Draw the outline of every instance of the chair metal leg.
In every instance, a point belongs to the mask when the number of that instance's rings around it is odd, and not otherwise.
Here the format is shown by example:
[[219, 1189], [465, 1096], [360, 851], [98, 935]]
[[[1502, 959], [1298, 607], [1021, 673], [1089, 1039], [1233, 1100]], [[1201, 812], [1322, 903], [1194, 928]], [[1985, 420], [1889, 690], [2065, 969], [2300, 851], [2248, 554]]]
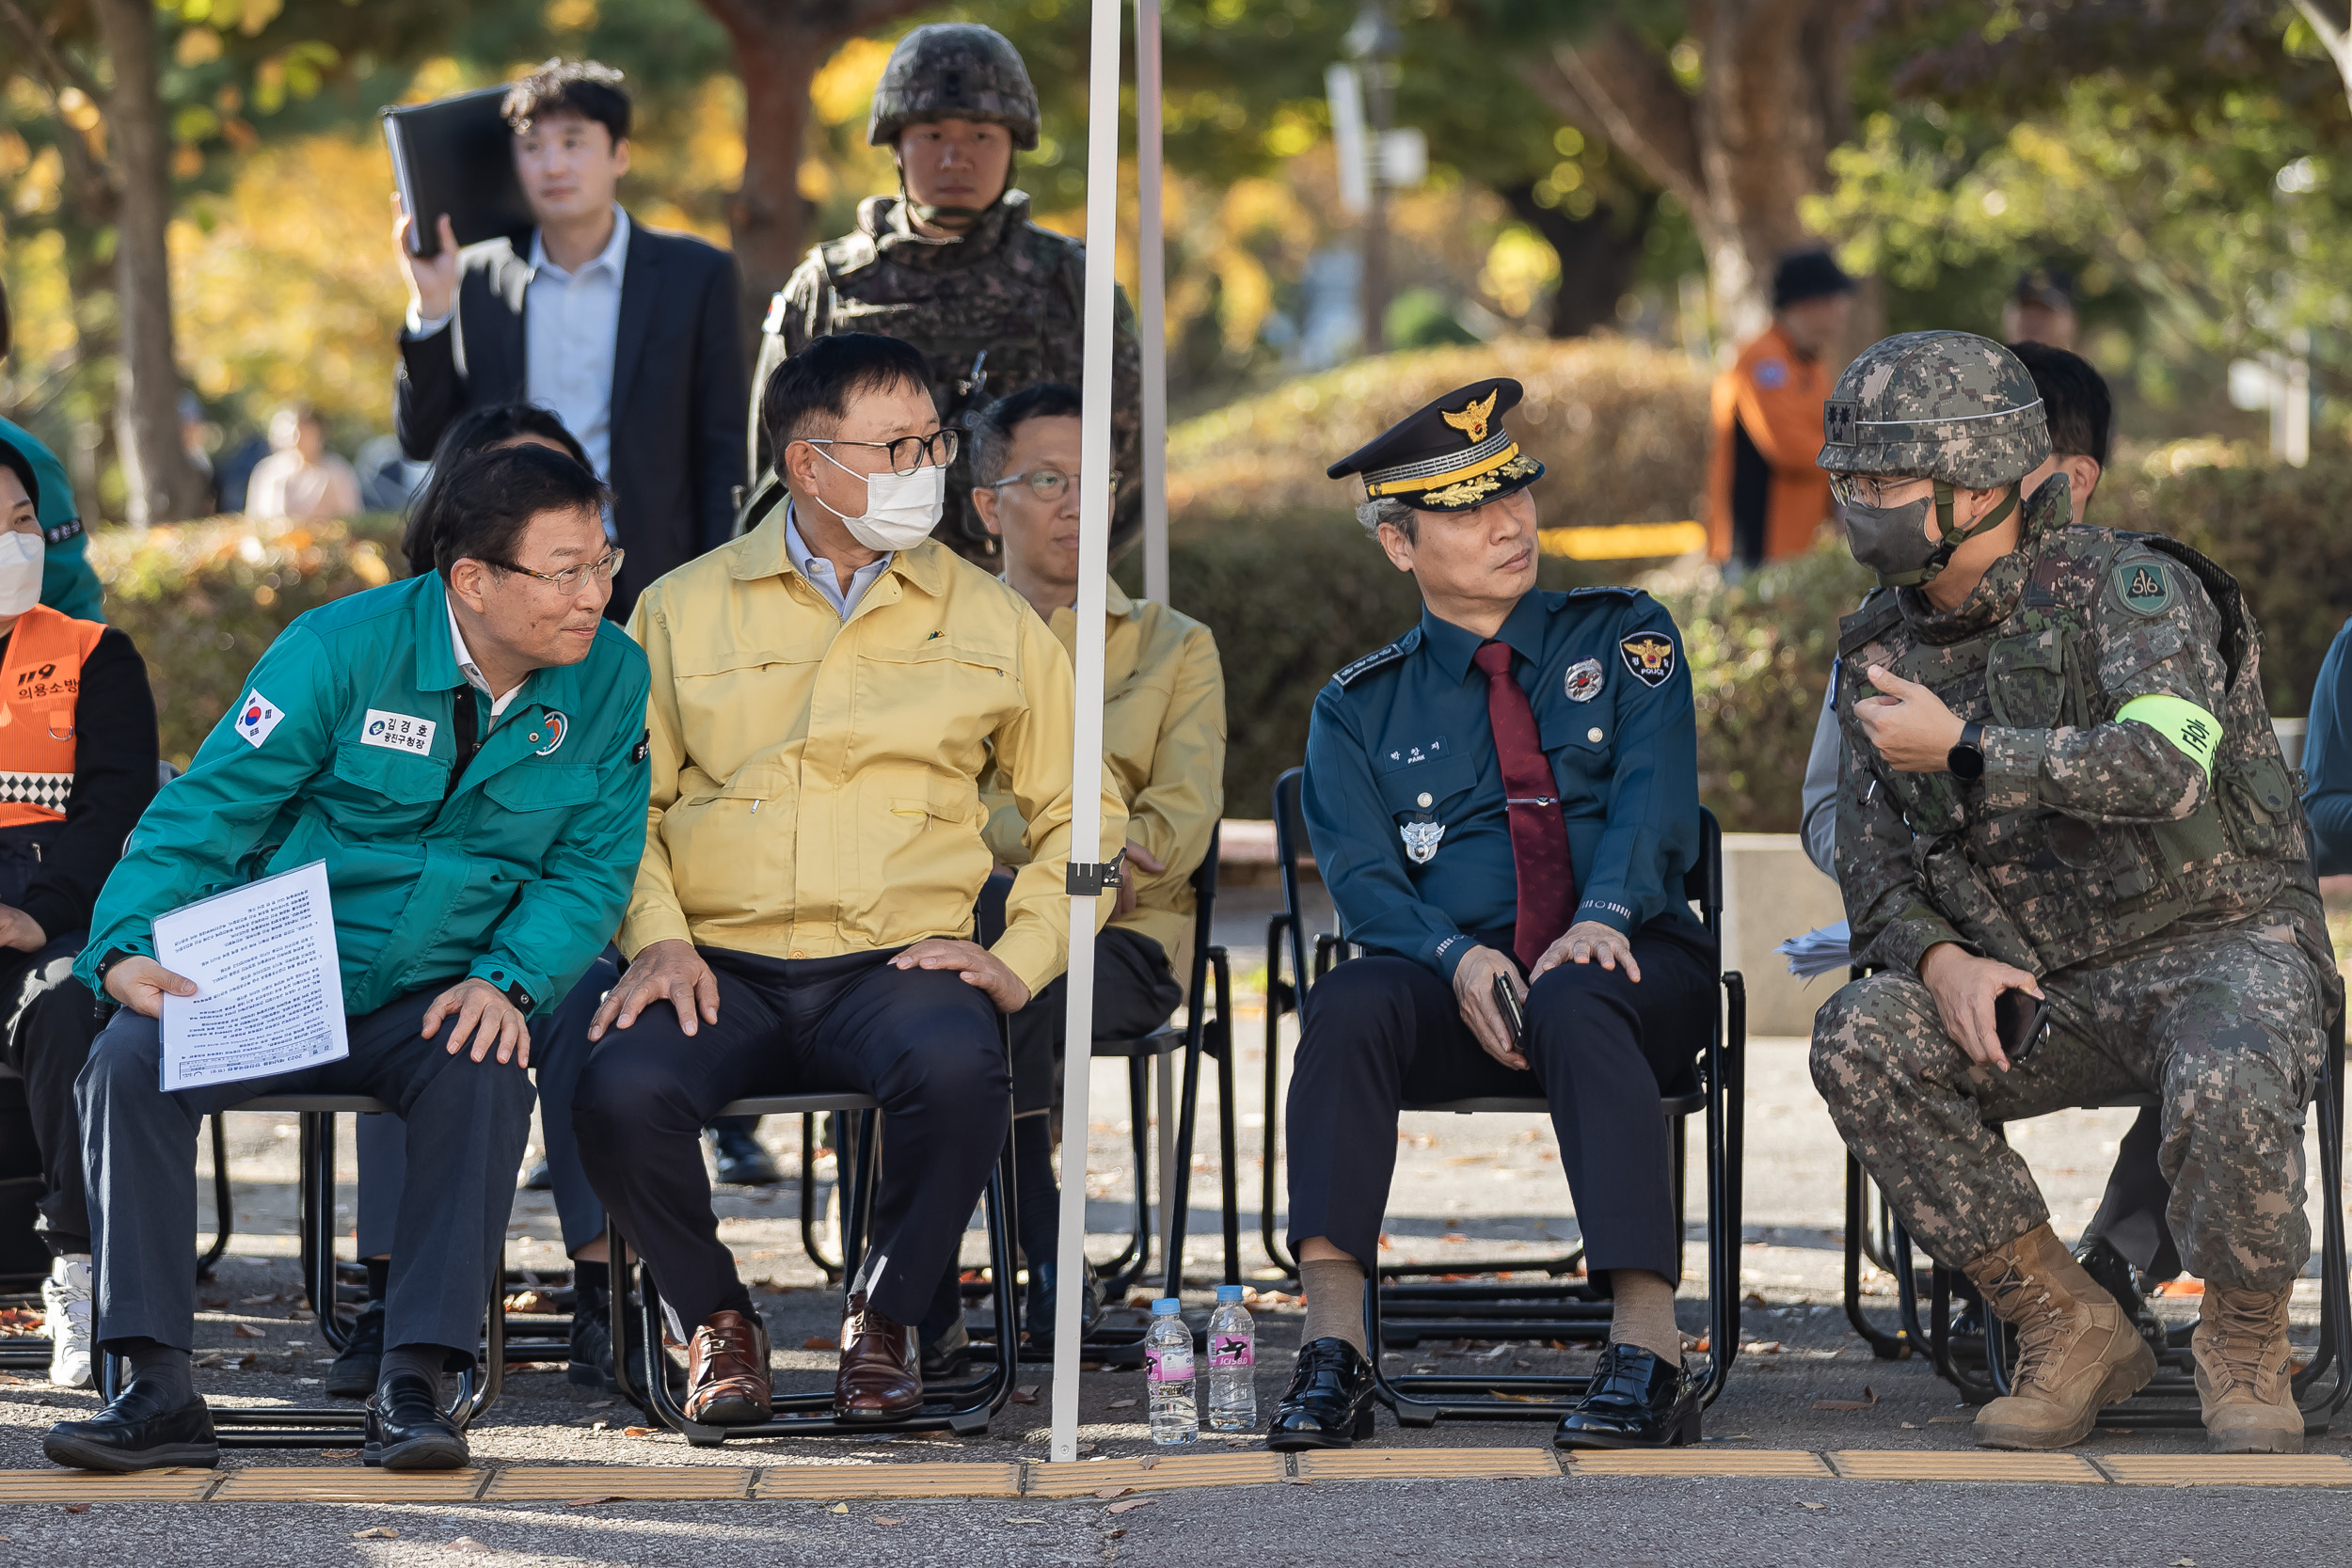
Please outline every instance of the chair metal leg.
[[1217, 1066], [1219, 1095], [1220, 1171], [1224, 1252], [1223, 1283], [1241, 1284], [1238, 1194], [1237, 1116], [1235, 1102], [1234, 1040], [1231, 1024], [1231, 974], [1227, 952], [1220, 946], [1212, 950], [1216, 1003], [1214, 1051]]
[[[816, 1117], [813, 1112], [803, 1115], [800, 1208], [800, 1227], [804, 1253], [819, 1269], [829, 1284], [838, 1282], [844, 1277], [841, 1259], [827, 1256], [818, 1238], [817, 1185], [815, 1172], [817, 1150]], [[836, 1187], [840, 1188], [839, 1174], [843, 1167], [837, 1150], [836, 1168]]]
[[1278, 913], [1269, 919], [1267, 940], [1267, 974], [1261, 1152], [1261, 1236], [1263, 1246], [1272, 1263], [1293, 1280], [1298, 1279], [1298, 1267], [1279, 1238], [1276, 1217], [1279, 1156], [1279, 1132], [1282, 1110], [1279, 1095], [1279, 1022], [1284, 1011], [1295, 1010], [1295, 1000], [1307, 979], [1302, 973], [1293, 984], [1281, 978], [1292, 922], [1287, 914]]
[[1869, 1347], [1875, 1359], [1894, 1360], [1905, 1357], [1913, 1348], [1901, 1327], [1890, 1334], [1871, 1323], [1861, 1303], [1861, 1269], [1866, 1243], [1867, 1179], [1857, 1159], [1850, 1151], [1846, 1158], [1845, 1208], [1845, 1234], [1843, 1249], [1843, 1307], [1849, 1323]]
[[229, 1246], [233, 1228], [233, 1210], [223, 1114], [215, 1113], [210, 1117], [215, 1214], [215, 1236], [207, 1249], [199, 1259], [196, 1275], [199, 1281], [210, 1279], [215, 1266]]
[[[1122, 1250], [1106, 1263], [1098, 1266], [1106, 1294], [1114, 1296], [1126, 1290], [1148, 1267], [1152, 1242], [1149, 1104], [1146, 1058], [1130, 1056], [1127, 1060], [1131, 1139], [1130, 1148], [1134, 1170], [1134, 1200], [1130, 1234]], [[1065, 1107], [1065, 1118], [1072, 1113]]]
[[1182, 1257], [1175, 1244], [1183, 1225], [1169, 1196], [1175, 1180], [1178, 1155], [1175, 1104], [1175, 1061], [1172, 1053], [1156, 1057], [1151, 1065], [1156, 1091], [1158, 1172], [1155, 1189], [1160, 1208], [1156, 1229], [1161, 1256], [1170, 1275], [1181, 1279]]

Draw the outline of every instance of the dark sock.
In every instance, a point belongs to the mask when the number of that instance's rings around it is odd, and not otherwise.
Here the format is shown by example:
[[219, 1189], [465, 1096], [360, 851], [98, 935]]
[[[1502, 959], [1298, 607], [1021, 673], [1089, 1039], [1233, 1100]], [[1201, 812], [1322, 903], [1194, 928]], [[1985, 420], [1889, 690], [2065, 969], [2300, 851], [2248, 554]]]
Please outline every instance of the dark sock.
[[1058, 1244], [1059, 1201], [1053, 1163], [1053, 1146], [1047, 1116], [1032, 1115], [1014, 1119], [1014, 1154], [1019, 1242], [1026, 1259], [1033, 1265], [1051, 1264], [1056, 1259]]
[[573, 1263], [575, 1295], [593, 1291], [598, 1296], [610, 1295], [610, 1269], [606, 1262], [575, 1259]]
[[[715, 1304], [713, 1311], [734, 1310], [755, 1322], [759, 1321], [759, 1316], [748, 1288], [738, 1279], [731, 1282], [727, 1291]], [[698, 1324], [690, 1324], [687, 1329], [690, 1335]]]
[[437, 1344], [417, 1342], [386, 1349], [381, 1361], [378, 1383], [380, 1388], [396, 1373], [410, 1372], [426, 1378], [435, 1389], [437, 1403], [446, 1402], [447, 1391], [444, 1370], [451, 1358], [464, 1354]]
[[389, 1259], [369, 1259], [363, 1260], [366, 1276], [367, 1299], [373, 1303], [387, 1300]]
[[184, 1349], [165, 1345], [149, 1338], [128, 1338], [111, 1342], [108, 1347], [124, 1359], [128, 1369], [123, 1386], [126, 1393], [133, 1385], [142, 1385], [161, 1394], [166, 1408], [178, 1409], [193, 1402], [196, 1397], [193, 1387], [190, 1353]]

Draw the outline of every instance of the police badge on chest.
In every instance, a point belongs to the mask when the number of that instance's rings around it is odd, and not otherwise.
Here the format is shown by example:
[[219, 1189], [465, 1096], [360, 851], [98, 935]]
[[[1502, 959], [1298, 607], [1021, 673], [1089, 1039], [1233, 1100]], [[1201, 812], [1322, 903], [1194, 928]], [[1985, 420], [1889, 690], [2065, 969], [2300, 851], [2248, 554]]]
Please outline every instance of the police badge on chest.
[[1433, 858], [1444, 835], [1446, 827], [1426, 813], [1400, 825], [1400, 834], [1409, 860], [1416, 864], [1425, 864]]

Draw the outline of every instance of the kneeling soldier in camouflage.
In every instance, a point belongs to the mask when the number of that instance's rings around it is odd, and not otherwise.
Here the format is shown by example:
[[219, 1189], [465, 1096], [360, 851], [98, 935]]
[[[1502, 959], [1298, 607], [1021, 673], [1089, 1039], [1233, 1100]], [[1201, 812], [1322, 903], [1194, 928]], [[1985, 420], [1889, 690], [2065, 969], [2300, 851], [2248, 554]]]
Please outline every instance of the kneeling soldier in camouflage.
[[[2017, 482], [2048, 455], [2044, 416], [2027, 372], [2000, 345], [1959, 332], [1885, 339], [1851, 364], [1826, 406], [1823, 451], [1853, 552], [1883, 584], [1842, 626], [1837, 709], [1851, 767], [1839, 798], [1836, 864], [1859, 959], [1881, 971], [1838, 991], [1815, 1021], [1812, 1072], [1845, 1139], [1928, 1252], [1974, 1279], [2020, 1346], [2012, 1391], [1977, 1415], [1983, 1446], [2035, 1449], [2071, 1444], [2154, 1374], [2154, 1358], [2127, 1314], [2059, 1244], [2026, 1164], [1996, 1133], [1998, 1123], [2129, 1095], [2154, 1095], [2164, 1118], [2160, 1165], [2174, 1188], [2168, 1221], [2190, 1269], [2208, 1282], [2192, 1347], [2204, 1422], [2216, 1451], [2296, 1452], [2304, 1433], [2286, 1374], [2289, 1294], [2311, 1249], [2302, 1171], [2303, 1116], [2319, 1073], [2327, 1011], [2341, 1003], [2299, 809], [2264, 706], [2258, 631], [2232, 578], [2196, 552], [2165, 538], [2071, 525], [2064, 476], [2044, 483], [2019, 512]], [[2047, 1004], [2045, 1034], [1999, 1023]]]

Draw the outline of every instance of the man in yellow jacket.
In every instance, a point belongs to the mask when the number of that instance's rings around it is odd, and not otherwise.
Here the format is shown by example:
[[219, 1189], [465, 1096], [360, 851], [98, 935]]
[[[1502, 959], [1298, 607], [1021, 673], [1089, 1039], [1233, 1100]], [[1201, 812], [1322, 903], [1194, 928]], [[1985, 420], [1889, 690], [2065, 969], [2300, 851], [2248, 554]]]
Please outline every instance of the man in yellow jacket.
[[1709, 558], [1745, 571], [1805, 552], [1832, 511], [1827, 482], [1814, 463], [1823, 405], [1839, 366], [1830, 361], [1849, 320], [1855, 283], [1826, 250], [1813, 249], [1785, 255], [1775, 269], [1772, 291], [1772, 324], [1742, 350], [1733, 367], [1718, 378], [1712, 392], [1708, 526]]
[[[699, 1131], [726, 1101], [749, 1094], [844, 1088], [878, 1099], [892, 1151], [875, 1201], [867, 1255], [846, 1300], [834, 1406], [843, 1418], [884, 1420], [920, 1405], [915, 1330], [1007, 1137], [1010, 1088], [997, 1015], [1019, 1012], [1065, 965], [1074, 677], [1069, 657], [1017, 594], [930, 539], [960, 432], [941, 430], [921, 354], [891, 338], [845, 333], [818, 340], [774, 370], [762, 404], [790, 498], [739, 539], [660, 579], [640, 598], [630, 625], [651, 665], [648, 840], [619, 944], [631, 965], [596, 1015], [573, 1116], [592, 1185], [651, 1271], [690, 1356], [686, 1414], [707, 1424], [757, 1424], [771, 1411], [767, 1334], [715, 1228]], [[965, 938], [992, 863], [977, 780], [993, 763], [1027, 824], [1028, 864], [1013, 880], [1003, 934], [986, 948]], [[1106, 772], [1089, 768], [1084, 782], [1102, 794], [1102, 839], [1080, 858], [1108, 863], [1126, 834], [1126, 811]]]
[[[1184, 996], [1196, 902], [1191, 878], [1206, 855], [1221, 811], [1227, 733], [1223, 676], [1215, 641], [1207, 626], [1159, 603], [1132, 600], [1114, 580], [1106, 588], [1104, 758], [1128, 806], [1126, 870], [1111, 919], [1097, 943], [1093, 1031], [1098, 1038], [1140, 1038], [1162, 1025]], [[1064, 647], [1075, 652], [1080, 501], [1080, 391], [1065, 383], [1042, 381], [991, 405], [972, 420], [974, 504], [983, 526], [1002, 542], [1005, 581], [1031, 604]], [[1027, 1317], [1033, 1344], [1052, 1331], [1058, 1211], [1049, 1127], [1067, 1022], [1059, 983], [1012, 1020], [1017, 1212], [1031, 1281]], [[1000, 776], [983, 780], [991, 848], [1006, 867], [1026, 863], [1028, 823]], [[945, 1287], [924, 1326], [927, 1349], [959, 1340], [960, 1307]], [[1086, 1318], [1095, 1311], [1095, 1289], [1089, 1281]]]

